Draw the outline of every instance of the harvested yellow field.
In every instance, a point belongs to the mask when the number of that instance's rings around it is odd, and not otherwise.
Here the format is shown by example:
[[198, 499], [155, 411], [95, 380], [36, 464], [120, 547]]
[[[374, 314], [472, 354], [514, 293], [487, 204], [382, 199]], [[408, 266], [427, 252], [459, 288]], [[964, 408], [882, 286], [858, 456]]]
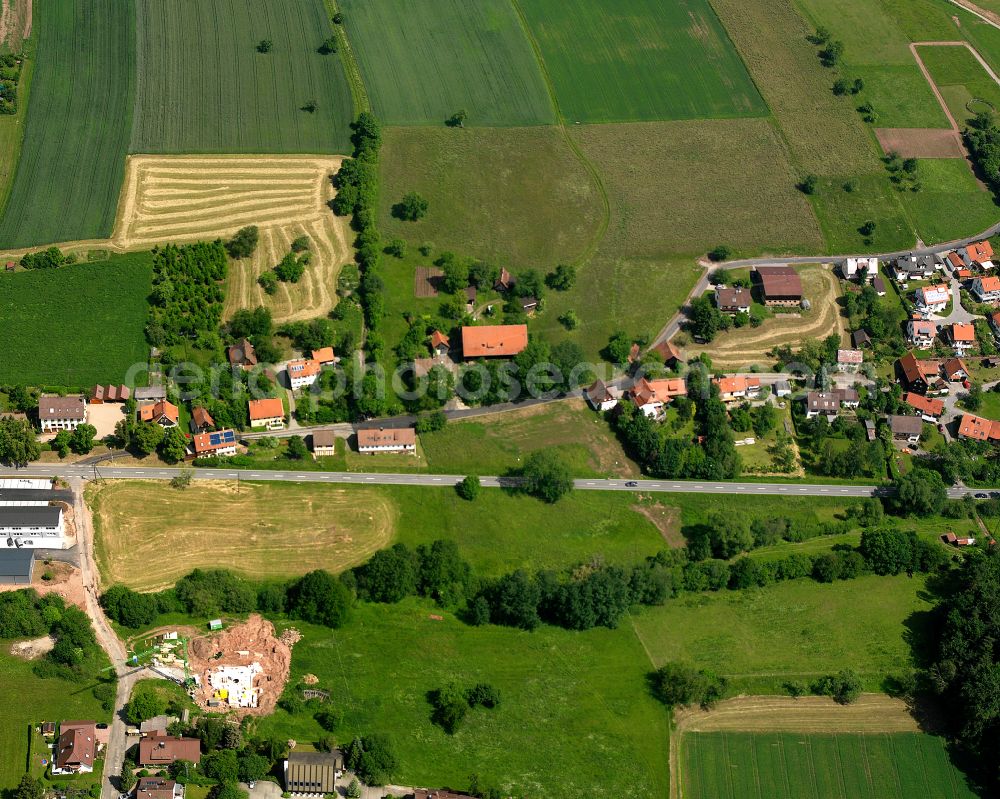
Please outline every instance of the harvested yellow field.
[[[268, 306], [278, 322], [313, 317], [327, 313], [336, 303], [336, 281], [340, 266], [350, 257], [348, 220], [336, 217], [327, 205], [335, 193], [330, 177], [340, 168], [341, 156], [130, 156], [111, 245], [118, 250], [142, 249], [169, 242], [185, 242], [228, 237], [244, 226], [255, 225], [260, 229], [260, 243], [254, 257], [231, 264], [225, 307], [227, 317], [241, 307]], [[303, 234], [311, 240], [311, 261], [298, 284], [281, 283], [276, 294], [268, 297], [257, 284], [257, 276], [276, 265], [289, 250], [290, 242]]]
[[93, 515], [97, 561], [105, 585], [121, 583], [140, 591], [162, 590], [195, 568], [227, 568], [256, 579], [299, 575], [320, 567], [335, 573], [359, 564], [390, 543], [396, 530], [397, 510], [390, 500], [371, 491], [360, 503], [357, 493], [332, 486], [288, 483], [237, 483], [223, 481], [195, 482], [185, 489], [173, 489], [164, 481], [105, 481], [88, 486], [86, 499]]

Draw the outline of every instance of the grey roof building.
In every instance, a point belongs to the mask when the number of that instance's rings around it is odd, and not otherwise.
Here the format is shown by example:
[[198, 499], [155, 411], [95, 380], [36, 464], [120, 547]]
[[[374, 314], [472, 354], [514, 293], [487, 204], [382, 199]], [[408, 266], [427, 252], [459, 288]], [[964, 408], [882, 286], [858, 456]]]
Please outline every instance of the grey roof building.
[[30, 585], [34, 561], [34, 549], [0, 549], [0, 584]]
[[285, 764], [285, 776], [286, 790], [293, 794], [323, 794], [336, 792], [336, 778], [342, 773], [344, 766], [343, 753], [337, 749], [330, 753], [320, 752], [290, 752]]

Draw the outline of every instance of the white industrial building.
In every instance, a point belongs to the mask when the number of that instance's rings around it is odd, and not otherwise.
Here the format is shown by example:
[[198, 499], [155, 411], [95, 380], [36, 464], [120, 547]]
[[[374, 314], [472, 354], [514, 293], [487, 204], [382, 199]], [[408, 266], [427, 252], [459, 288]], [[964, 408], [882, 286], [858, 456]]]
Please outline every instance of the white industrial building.
[[62, 509], [57, 506], [9, 506], [0, 508], [0, 548], [64, 548], [65, 527]]

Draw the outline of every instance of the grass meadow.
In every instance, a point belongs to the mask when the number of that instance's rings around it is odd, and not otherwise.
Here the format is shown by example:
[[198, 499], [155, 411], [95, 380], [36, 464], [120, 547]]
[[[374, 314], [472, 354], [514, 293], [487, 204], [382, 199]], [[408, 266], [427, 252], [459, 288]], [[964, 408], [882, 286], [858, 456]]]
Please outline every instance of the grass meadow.
[[0, 274], [0, 341], [9, 343], [0, 347], [0, 382], [84, 388], [95, 384], [124, 381], [130, 366], [147, 361], [148, 351], [144, 333], [152, 274], [152, 258], [148, 252], [113, 257], [110, 261], [77, 264], [54, 269]]
[[[338, 54], [321, 55], [317, 48], [334, 32], [322, 0], [274, 0], [263, 5], [249, 0], [180, 0], [171, 4], [152, 0], [136, 0], [138, 73], [136, 106], [130, 151], [136, 153], [350, 153], [349, 126], [354, 116], [349, 87]], [[264, 38], [273, 42], [272, 51], [259, 54], [255, 47]], [[302, 109], [311, 99], [318, 105], [313, 113]]]
[[753, 796], [765, 796], [771, 799], [814, 797], [825, 799], [905, 799], [916, 796], [933, 796], [942, 799], [970, 799], [978, 795], [969, 788], [964, 775], [950, 762], [944, 739], [920, 733], [854, 734], [732, 732], [686, 733], [681, 744], [682, 792], [685, 799], [740, 799]]
[[752, 116], [766, 115], [767, 108], [708, 0], [682, 0], [666, 4], [653, 0], [635, 0], [627, 4], [606, 0], [518, 0], [518, 6], [536, 43], [555, 90], [560, 112], [568, 122], [612, 122]]
[[994, 109], [1000, 108], [1000, 88], [968, 49], [962, 46], [923, 46], [918, 48], [921, 59], [939, 87], [950, 110], [960, 125], [975, 115], [977, 111], [986, 109], [982, 103], [974, 105], [973, 100], [982, 100]]
[[441, 125], [460, 109], [468, 112], [467, 126], [546, 124], [554, 121], [554, 111], [538, 61], [511, 5], [505, 0], [478, 0], [474, 3], [457, 0], [341, 0], [345, 29], [353, 45], [376, 114], [387, 123], [401, 125]]
[[[380, 225], [384, 238], [403, 237], [414, 249], [424, 241], [435, 244], [434, 258], [443, 250], [496, 261], [518, 268], [528, 266], [550, 269], [558, 262], [573, 260], [584, 252], [597, 231], [602, 217], [600, 198], [589, 174], [576, 158], [557, 128], [546, 126], [511, 128], [452, 129], [437, 127], [395, 127], [385, 130], [381, 158]], [[392, 216], [392, 207], [408, 191], [417, 191], [430, 201], [427, 216], [416, 222], [403, 222]]]
[[33, 24], [38, 27], [38, 44], [24, 140], [12, 190], [0, 226], [0, 247], [20, 247], [71, 240], [104, 237], [111, 233], [125, 166], [135, 93], [135, 8], [132, 0], [68, 0], [44, 5], [36, 14]]
[[[16, 787], [28, 765], [28, 749], [32, 725], [42, 721], [57, 721], [69, 719], [92, 719], [98, 721], [109, 721], [109, 714], [102, 710], [100, 702], [93, 697], [91, 690], [93, 683], [75, 683], [53, 678], [41, 679], [35, 676], [32, 670], [34, 664], [9, 654], [10, 641], [0, 639], [0, 704], [4, 709], [0, 732], [0, 790], [7, 791]], [[41, 774], [40, 764], [33, 755], [31, 763], [32, 770]]]
[[903, 192], [899, 196], [904, 208], [924, 242], [930, 244], [974, 235], [992, 226], [1000, 216], [1000, 211], [992, 195], [978, 183], [964, 159], [920, 159], [919, 171], [922, 188], [919, 192]]
[[[400, 762], [393, 781], [408, 785], [446, 785], [461, 791], [469, 788], [469, 775], [477, 773], [480, 786], [500, 787], [507, 794], [567, 799], [602, 794], [611, 779], [622, 797], [666, 796], [669, 786], [667, 713], [647, 692], [645, 674], [649, 666], [637, 641], [627, 628], [593, 630], [583, 634], [548, 627], [529, 632], [493, 626], [471, 628], [431, 603], [408, 599], [397, 605], [360, 605], [348, 625], [337, 632], [295, 622], [304, 637], [294, 648], [292, 679], [313, 673], [343, 717], [334, 734], [340, 740], [376, 730], [391, 736]], [[456, 735], [448, 735], [431, 723], [427, 693], [453, 681], [464, 687], [485, 681], [500, 689], [501, 703], [495, 710], [472, 710]], [[299, 741], [316, 740], [323, 732], [309, 714], [291, 716], [281, 709], [260, 721], [260, 731]]]

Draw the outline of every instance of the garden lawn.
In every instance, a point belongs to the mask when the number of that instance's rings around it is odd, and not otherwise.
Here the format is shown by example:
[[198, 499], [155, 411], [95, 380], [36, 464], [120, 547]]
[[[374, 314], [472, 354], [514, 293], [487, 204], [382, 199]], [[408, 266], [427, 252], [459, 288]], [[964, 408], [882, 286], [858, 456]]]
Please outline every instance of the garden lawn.
[[[137, 13], [138, 93], [130, 153], [350, 153], [350, 125], [354, 116], [349, 88], [339, 54], [322, 55], [317, 49], [334, 31], [322, 0], [273, 0], [263, 4], [248, 0], [179, 0], [170, 4], [154, 0], [135, 0]], [[273, 43], [270, 53], [258, 53], [257, 44], [266, 38]], [[314, 111], [303, 110], [309, 100], [317, 103]]]
[[152, 275], [152, 259], [150, 253], [132, 253], [101, 262], [76, 264], [53, 269], [0, 274], [0, 382], [82, 388], [101, 383], [135, 382], [128, 373], [131, 366], [145, 364], [148, 352], [144, 334]]
[[345, 29], [351, 41], [376, 114], [388, 124], [441, 125], [457, 111], [467, 111], [466, 126], [544, 124], [554, 122], [554, 112], [538, 61], [511, 5], [505, 0], [477, 0], [473, 3], [462, 0], [341, 0]]
[[681, 747], [683, 795], [689, 799], [740, 799], [751, 796], [764, 796], [775, 799], [815, 796], [830, 799], [904, 799], [923, 795], [949, 799], [971, 799], [978, 795], [969, 786], [965, 777], [950, 761], [946, 744], [942, 738], [920, 733], [853, 734], [730, 732], [685, 733]]
[[634, 614], [634, 627], [656, 666], [673, 659], [692, 662], [728, 677], [737, 693], [778, 693], [784, 680], [807, 681], [848, 667], [858, 672], [868, 690], [879, 690], [885, 676], [909, 671], [913, 665], [910, 637], [920, 637], [932, 606], [922, 578], [896, 577], [871, 576], [825, 585], [806, 578], [748, 591], [723, 591], [713, 594], [684, 595], [662, 607], [646, 608]]
[[[556, 263], [574, 260], [584, 252], [597, 232], [603, 215], [600, 198], [591, 178], [567, 144], [559, 130], [555, 127], [450, 129], [442, 127], [386, 128], [381, 156], [380, 224], [384, 239], [402, 237], [414, 248], [423, 242], [432, 242], [436, 247], [432, 260], [443, 250], [495, 261], [511, 267], [533, 266], [550, 270]], [[417, 191], [429, 201], [427, 216], [417, 222], [401, 221], [392, 216], [392, 208], [408, 191]]]
[[[78, 683], [51, 678], [43, 679], [36, 677], [32, 670], [34, 663], [9, 655], [10, 640], [0, 640], [0, 704], [4, 709], [0, 732], [0, 790], [6, 791], [16, 787], [28, 764], [28, 746], [31, 725], [44, 721], [59, 721], [69, 719], [92, 719], [96, 721], [110, 721], [110, 714], [103, 711], [100, 702], [92, 696], [93, 681]], [[39, 758], [43, 755], [50, 756], [46, 749], [43, 753], [33, 753], [31, 764], [32, 770], [41, 773]]]
[[68, 0], [36, 6], [34, 24], [38, 29], [38, 44], [24, 140], [12, 190], [0, 224], [0, 247], [8, 248], [110, 236], [123, 177], [135, 99], [135, 9], [133, 0]]
[[976, 415], [991, 419], [1000, 421], [1000, 393], [993, 391], [984, 391], [981, 396], [982, 400], [980, 408], [976, 413]]
[[680, 0], [665, 4], [656, 0], [634, 0], [626, 5], [612, 0], [520, 0], [516, 2], [538, 46], [563, 116], [570, 122], [608, 122], [748, 116], [764, 116], [768, 111], [748, 72], [707, 0]]
[[[467, 790], [470, 773], [478, 774], [480, 786], [500, 787], [507, 794], [569, 799], [600, 794], [607, 787], [610, 774], [623, 797], [665, 796], [669, 788], [667, 713], [648, 693], [645, 676], [650, 666], [627, 625], [617, 630], [597, 629], [582, 633], [544, 627], [533, 632], [490, 626], [473, 629], [431, 603], [409, 599], [397, 605], [359, 605], [350, 624], [337, 632], [295, 622], [305, 638], [293, 648], [292, 679], [313, 673], [343, 718], [333, 735], [343, 742], [359, 734], [381, 732], [390, 735], [400, 763], [392, 782], [407, 785], [444, 785]], [[454, 736], [431, 724], [427, 693], [453, 681], [465, 688], [484, 681], [498, 688], [502, 702], [496, 709], [472, 709]], [[309, 713], [291, 716], [281, 709], [260, 721], [260, 732], [301, 741], [315, 740], [323, 733]]]

